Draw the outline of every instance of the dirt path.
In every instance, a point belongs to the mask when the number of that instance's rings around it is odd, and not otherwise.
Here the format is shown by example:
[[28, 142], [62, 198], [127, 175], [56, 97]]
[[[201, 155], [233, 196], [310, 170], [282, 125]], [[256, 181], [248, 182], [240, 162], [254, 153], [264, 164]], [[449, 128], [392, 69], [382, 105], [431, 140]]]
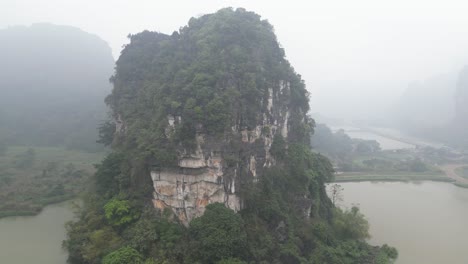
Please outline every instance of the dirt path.
[[468, 164], [446, 164], [448, 165], [439, 166], [439, 168], [443, 171], [444, 171], [447, 176], [448, 177], [455, 180], [460, 183], [468, 184], [468, 179], [464, 178], [457, 174], [455, 170], [460, 167], [468, 166]]

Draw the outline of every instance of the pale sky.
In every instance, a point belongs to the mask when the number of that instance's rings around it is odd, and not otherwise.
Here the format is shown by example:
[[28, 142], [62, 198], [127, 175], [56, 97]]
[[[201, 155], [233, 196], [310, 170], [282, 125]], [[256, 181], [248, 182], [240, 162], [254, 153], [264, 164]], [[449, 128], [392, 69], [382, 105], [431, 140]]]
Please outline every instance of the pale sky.
[[347, 117], [351, 114], [364, 118], [377, 116], [397, 99], [411, 81], [426, 79], [434, 75], [457, 71], [468, 62], [468, 1], [394, 0], [389, 1], [369, 0], [364, 1], [356, 0], [333, 1], [319, 0], [302, 1], [292, 0], [287, 1], [259, 0], [240, 1], [216, 0], [180, 1], [132, 0], [0, 0], [0, 28], [16, 25], [26, 25], [42, 22], [74, 26], [99, 36], [108, 42], [117, 58], [123, 45], [127, 43], [126, 35], [147, 29], [169, 34], [187, 24], [190, 17], [214, 12], [223, 7], [242, 7], [259, 14], [273, 25], [290, 62], [305, 80], [311, 95], [311, 107], [313, 112], [320, 112], [326, 115]]

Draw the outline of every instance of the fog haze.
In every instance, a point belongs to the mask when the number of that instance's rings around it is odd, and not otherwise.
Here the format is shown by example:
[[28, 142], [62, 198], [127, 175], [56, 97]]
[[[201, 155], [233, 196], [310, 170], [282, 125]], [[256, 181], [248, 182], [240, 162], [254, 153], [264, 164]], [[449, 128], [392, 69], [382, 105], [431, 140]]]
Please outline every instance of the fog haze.
[[47, 22], [78, 27], [90, 33], [96, 34], [108, 42], [112, 48], [114, 57], [118, 58], [122, 46], [128, 42], [126, 36], [146, 29], [170, 34], [187, 23], [187, 17], [211, 13], [225, 6], [242, 7], [258, 13], [271, 22], [274, 26], [280, 42], [286, 50], [288, 58], [305, 80], [311, 93], [311, 109], [326, 116], [354, 118], [377, 118], [394, 105], [396, 100], [402, 95], [410, 82], [425, 80], [436, 75], [457, 72], [468, 62], [467, 48], [468, 44], [468, 18], [465, 13], [468, 4], [461, 1], [392, 1], [387, 3], [372, 1], [336, 1], [332, 2], [318, 1], [205, 1], [201, 2], [185, 1], [108, 1], [73, 0], [69, 1], [47, 0], [43, 1], [25, 0], [4, 0], [0, 5], [0, 28], [16, 25], [27, 25], [39, 22]]
[[[468, 236], [462, 234], [468, 213], [468, 53], [468, 2], [457, 1], [407, 0], [382, 1], [360, 0], [313, 1], [219, 0], [186, 1], [128, 0], [0, 0], [0, 230], [10, 230], [0, 241], [0, 263], [22, 264], [33, 258], [35, 264], [204, 263], [426, 263], [467, 263], [467, 255], [461, 249], [468, 244]], [[53, 218], [54, 231], [42, 225]], [[435, 223], [419, 224], [429, 217]], [[74, 204], [51, 205], [69, 200]], [[30, 226], [42, 232], [26, 232]]]

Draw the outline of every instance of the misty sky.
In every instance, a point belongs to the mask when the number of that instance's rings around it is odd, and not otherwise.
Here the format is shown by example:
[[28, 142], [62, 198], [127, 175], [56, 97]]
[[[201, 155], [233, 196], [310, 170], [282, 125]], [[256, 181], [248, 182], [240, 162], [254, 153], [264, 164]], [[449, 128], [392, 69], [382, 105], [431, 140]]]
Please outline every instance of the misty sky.
[[146, 29], [170, 34], [187, 23], [190, 17], [214, 12], [223, 7], [244, 7], [261, 15], [272, 23], [292, 65], [303, 76], [312, 95], [311, 102], [312, 111], [332, 116], [349, 117], [351, 113], [364, 118], [377, 116], [400, 96], [410, 81], [426, 79], [434, 75], [457, 71], [468, 62], [468, 2], [447, 0], [443, 1], [415, 0], [369, 1], [327, 1], [323, 0], [301, 1], [268, 1], [264, 0], [232, 1], [201, 0], [197, 1], [115, 0], [0, 0], [0, 28], [16, 25], [28, 25], [39, 22], [76, 26], [88, 32], [96, 34], [108, 42], [117, 58], [121, 48], [127, 42], [126, 35]]

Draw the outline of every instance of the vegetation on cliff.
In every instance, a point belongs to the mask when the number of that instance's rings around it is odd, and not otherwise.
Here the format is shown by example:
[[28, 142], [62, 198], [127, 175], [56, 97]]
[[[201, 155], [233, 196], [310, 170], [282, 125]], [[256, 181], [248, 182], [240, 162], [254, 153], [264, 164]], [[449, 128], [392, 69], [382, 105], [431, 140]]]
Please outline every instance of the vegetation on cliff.
[[[117, 63], [113, 93], [105, 100], [113, 110], [116, 126], [109, 122], [101, 127], [101, 142], [113, 145], [114, 151], [98, 167], [94, 188], [87, 197], [77, 222], [68, 223], [68, 238], [64, 243], [70, 254], [69, 263], [296, 263], [389, 263], [396, 258], [396, 251], [386, 246], [381, 248], [368, 245], [365, 240], [368, 236], [368, 224], [358, 210], [344, 211], [333, 206], [325, 191], [325, 183], [331, 181], [333, 169], [326, 157], [311, 152], [309, 145], [314, 122], [306, 116], [308, 109], [308, 94], [301, 78], [288, 63], [270, 24], [255, 14], [241, 9], [223, 9], [214, 14], [191, 19], [188, 25], [169, 36], [147, 31], [130, 36], [131, 43], [125, 47]], [[223, 145], [224, 169], [237, 168], [244, 170], [239, 164], [244, 164], [249, 151], [242, 142], [240, 131], [256, 129], [268, 111], [269, 88], [280, 81], [289, 82], [289, 89], [275, 102], [289, 117], [285, 133], [275, 133], [269, 152], [276, 161], [270, 166], [266, 166], [255, 179], [248, 173], [241, 174], [238, 187], [243, 208], [237, 213], [219, 203], [207, 204], [205, 213], [191, 222], [188, 227], [180, 225], [170, 209], [157, 211], [151, 202], [153, 187], [149, 172], [152, 167], [176, 167], [179, 155], [197, 148], [196, 135], [202, 134]], [[270, 127], [262, 127], [262, 135], [271, 134]], [[263, 147], [262, 138], [252, 143]]]

